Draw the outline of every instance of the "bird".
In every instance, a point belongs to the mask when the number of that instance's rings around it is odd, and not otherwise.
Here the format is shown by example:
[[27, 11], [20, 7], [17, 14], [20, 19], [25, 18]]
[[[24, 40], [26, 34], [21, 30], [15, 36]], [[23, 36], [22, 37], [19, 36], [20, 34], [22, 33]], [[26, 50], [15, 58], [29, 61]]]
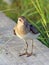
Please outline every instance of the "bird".
[[[39, 36], [39, 32], [36, 28], [35, 26], [34, 26], [30, 23], [29, 22], [26, 18], [27, 17], [21, 16], [20, 16], [17, 21], [17, 23], [14, 27], [13, 29], [14, 35], [17, 35], [20, 39], [24, 40], [26, 44], [25, 51], [25, 52], [19, 54], [19, 56], [27, 55], [28, 58], [30, 56], [33, 55], [33, 48], [34, 44], [33, 46], [33, 39], [35, 39]], [[32, 43], [28, 43], [27, 40], [30, 40]]]

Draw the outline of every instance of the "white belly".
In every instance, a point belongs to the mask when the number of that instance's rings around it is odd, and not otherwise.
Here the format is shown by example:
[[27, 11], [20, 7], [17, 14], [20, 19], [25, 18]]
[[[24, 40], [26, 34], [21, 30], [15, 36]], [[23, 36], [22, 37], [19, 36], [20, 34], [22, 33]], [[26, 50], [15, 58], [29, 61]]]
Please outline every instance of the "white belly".
[[21, 36], [17, 33], [16, 33], [19, 38], [22, 39], [28, 40], [29, 39], [36, 39], [37, 38], [39, 34], [34, 34], [30, 32], [31, 33], [24, 34], [26, 35]]
[[38, 34], [34, 34], [30, 32], [30, 33], [27, 34], [23, 37], [25, 40], [30, 39], [35, 39], [40, 35]]
[[23, 39], [23, 36], [20, 36], [16, 31], [16, 35], [21, 39]]

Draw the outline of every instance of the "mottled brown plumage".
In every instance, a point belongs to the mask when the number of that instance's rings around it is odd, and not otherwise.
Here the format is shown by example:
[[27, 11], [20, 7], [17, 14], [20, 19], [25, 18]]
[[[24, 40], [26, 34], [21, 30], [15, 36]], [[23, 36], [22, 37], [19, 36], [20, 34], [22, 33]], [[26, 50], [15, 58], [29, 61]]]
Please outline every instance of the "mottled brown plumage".
[[[21, 39], [25, 40], [25, 41], [27, 45], [26, 44], [27, 47], [25, 53], [20, 54], [20, 56], [27, 54], [27, 56], [28, 56], [32, 55], [33, 43], [33, 42], [29, 44], [28, 45], [27, 40], [31, 39], [29, 40], [33, 41], [33, 39], [37, 38], [38, 34], [36, 35], [35, 35], [37, 32], [37, 30], [33, 27], [32, 26], [24, 16], [22, 16], [18, 18], [18, 21], [15, 27], [14, 28], [14, 34], [16, 35]], [[33, 28], [33, 29], [32, 30], [32, 28]], [[35, 33], [34, 34], [34, 32], [35, 32]]]

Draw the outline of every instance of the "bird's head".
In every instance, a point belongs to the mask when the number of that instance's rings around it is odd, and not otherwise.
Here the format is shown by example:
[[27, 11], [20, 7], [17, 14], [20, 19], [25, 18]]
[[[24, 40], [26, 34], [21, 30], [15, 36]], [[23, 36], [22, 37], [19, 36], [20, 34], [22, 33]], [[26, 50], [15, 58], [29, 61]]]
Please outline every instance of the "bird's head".
[[23, 16], [20, 16], [18, 19], [17, 23], [20, 25], [25, 25], [27, 23], [27, 19]]
[[16, 32], [15, 32], [17, 28], [21, 29], [21, 28], [29, 26], [28, 25], [28, 21], [24, 16], [20, 16], [18, 19], [17, 24], [14, 28], [14, 31], [13, 29], [15, 36], [16, 34]]

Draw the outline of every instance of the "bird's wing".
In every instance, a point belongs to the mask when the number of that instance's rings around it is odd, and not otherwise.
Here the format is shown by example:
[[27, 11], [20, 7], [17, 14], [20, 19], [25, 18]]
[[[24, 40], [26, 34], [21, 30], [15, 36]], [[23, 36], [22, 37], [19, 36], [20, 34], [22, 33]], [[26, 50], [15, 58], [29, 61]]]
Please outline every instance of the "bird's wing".
[[40, 33], [39, 32], [36, 28], [35, 26], [31, 25], [30, 26], [30, 31], [32, 31], [32, 33], [36, 34]]
[[36, 34], [40, 33], [39, 32], [36, 27], [32, 25], [28, 22], [25, 23], [27, 24], [25, 24], [28, 30], [29, 29], [32, 33]]

